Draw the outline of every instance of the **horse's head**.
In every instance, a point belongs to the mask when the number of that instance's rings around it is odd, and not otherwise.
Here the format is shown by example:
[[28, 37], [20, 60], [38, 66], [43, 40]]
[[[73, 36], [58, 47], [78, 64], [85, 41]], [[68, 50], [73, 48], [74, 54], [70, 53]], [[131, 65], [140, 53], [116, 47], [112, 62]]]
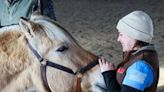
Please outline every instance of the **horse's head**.
[[[56, 64], [57, 64], [61, 65], [70, 69], [74, 72], [76, 72], [90, 63], [98, 59], [97, 56], [96, 56], [89, 52], [85, 50], [80, 46], [77, 43], [69, 33], [62, 27], [54, 21], [46, 17], [37, 15], [31, 18], [31, 20], [27, 20], [22, 18], [19, 23], [21, 28], [25, 35], [27, 39], [27, 40], [32, 47], [34, 49], [35, 49], [40, 56]], [[50, 67], [47, 67], [47, 73], [48, 86], [49, 84], [51, 90], [57, 92], [74, 92], [75, 90], [76, 81], [77, 77], [76, 75], [73, 75], [58, 69]], [[97, 92], [103, 92], [102, 90], [104, 86], [104, 82], [99, 69], [98, 65], [97, 65], [85, 72], [82, 77], [82, 83], [81, 81], [82, 91], [84, 92], [88, 92], [92, 91]], [[98, 89], [100, 88], [101, 90]]]

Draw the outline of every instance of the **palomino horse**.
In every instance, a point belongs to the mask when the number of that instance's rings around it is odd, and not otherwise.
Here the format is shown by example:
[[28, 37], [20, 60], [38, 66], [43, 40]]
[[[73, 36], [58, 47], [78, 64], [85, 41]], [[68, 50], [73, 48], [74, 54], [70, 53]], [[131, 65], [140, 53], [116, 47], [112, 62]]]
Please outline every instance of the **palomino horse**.
[[38, 15], [34, 15], [30, 20], [20, 19], [19, 26], [15, 28], [14, 26], [9, 27], [5, 27], [0, 30], [0, 88], [0, 92], [26, 92], [24, 91], [31, 87], [35, 87], [39, 92], [81, 92], [105, 92], [105, 84], [98, 65], [97, 64], [97, 57], [93, 54], [85, 50], [80, 46], [77, 43], [69, 33], [57, 23], [46, 17]]

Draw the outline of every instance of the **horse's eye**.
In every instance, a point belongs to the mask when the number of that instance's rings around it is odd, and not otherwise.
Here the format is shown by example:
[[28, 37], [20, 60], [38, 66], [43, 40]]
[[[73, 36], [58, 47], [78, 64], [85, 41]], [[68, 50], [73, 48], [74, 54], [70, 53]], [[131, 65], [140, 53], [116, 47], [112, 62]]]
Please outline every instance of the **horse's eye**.
[[58, 48], [57, 51], [59, 52], [63, 52], [67, 50], [69, 48], [65, 46], [62, 46]]

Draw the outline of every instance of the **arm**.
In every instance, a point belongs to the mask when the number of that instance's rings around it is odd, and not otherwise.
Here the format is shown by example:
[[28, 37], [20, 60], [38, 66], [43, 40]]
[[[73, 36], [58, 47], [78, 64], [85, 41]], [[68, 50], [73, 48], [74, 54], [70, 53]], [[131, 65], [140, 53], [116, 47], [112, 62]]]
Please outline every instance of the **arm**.
[[101, 58], [100, 57], [99, 62], [102, 74], [104, 78], [108, 91], [109, 92], [142, 92], [147, 88], [151, 86], [153, 82], [153, 71], [151, 67], [147, 64], [143, 62], [137, 62], [130, 66], [126, 72], [126, 75], [123, 81], [122, 85], [119, 85], [116, 78], [116, 73], [114, 69], [112, 64], [108, 62], [105, 61], [105, 59]]
[[116, 79], [116, 72], [113, 70], [109, 70], [111, 71], [106, 71], [102, 73], [102, 74], [104, 78], [105, 83], [108, 91], [111, 92], [120, 92], [121, 88], [121, 87], [118, 83]]
[[116, 72], [114, 71], [105, 71], [107, 72], [103, 72], [102, 74], [104, 78], [107, 88], [108, 91], [106, 92], [143, 92], [141, 91], [136, 89], [125, 85], [120, 86], [117, 81], [116, 78]]
[[114, 64], [111, 63], [106, 61], [105, 58], [101, 57], [99, 59], [99, 63], [102, 74], [104, 78], [105, 83], [107, 87], [107, 92], [120, 92], [121, 88], [121, 87], [118, 83], [116, 79], [116, 73]]

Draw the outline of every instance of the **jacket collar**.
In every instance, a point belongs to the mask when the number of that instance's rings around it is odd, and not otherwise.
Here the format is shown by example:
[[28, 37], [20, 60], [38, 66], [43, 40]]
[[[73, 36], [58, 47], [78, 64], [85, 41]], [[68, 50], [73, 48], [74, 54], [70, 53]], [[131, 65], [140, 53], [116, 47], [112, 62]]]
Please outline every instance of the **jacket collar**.
[[144, 50], [153, 51], [155, 51], [155, 48], [154, 44], [149, 44], [151, 45], [144, 46], [139, 49], [131, 54], [135, 55]]

